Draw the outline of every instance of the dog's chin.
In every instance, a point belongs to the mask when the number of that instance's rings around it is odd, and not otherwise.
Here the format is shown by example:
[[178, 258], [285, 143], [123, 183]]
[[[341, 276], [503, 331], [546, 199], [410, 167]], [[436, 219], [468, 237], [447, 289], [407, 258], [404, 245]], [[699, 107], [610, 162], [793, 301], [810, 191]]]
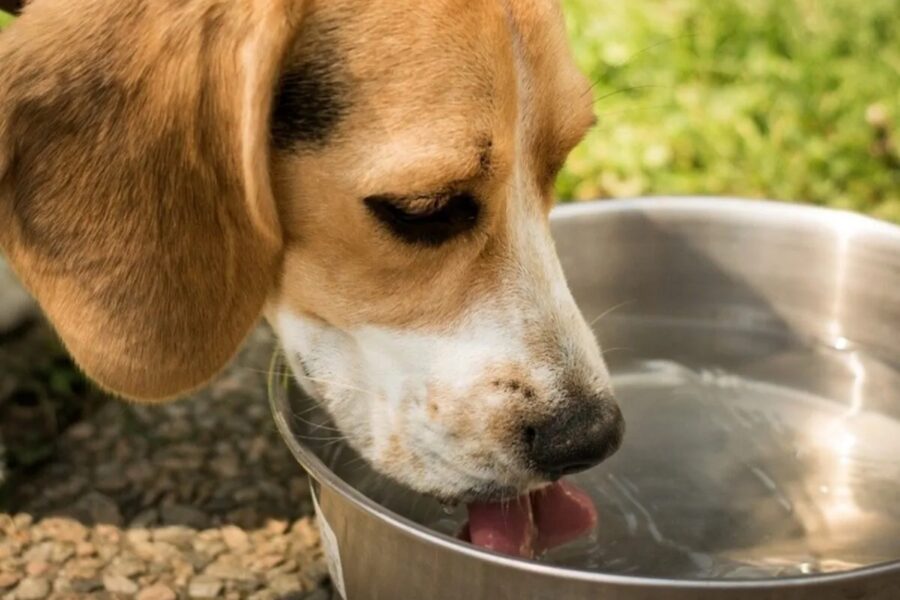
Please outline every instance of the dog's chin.
[[[413, 472], [407, 476], [381, 468], [366, 456], [364, 449], [349, 434], [345, 439], [346, 443], [355, 450], [368, 465], [381, 476], [391, 480], [400, 485], [424, 496], [429, 497], [445, 505], [453, 506], [478, 502], [498, 502], [515, 499], [546, 486], [552, 482], [538, 477], [523, 477], [523, 473], [517, 473], [512, 482], [508, 479], [486, 480], [473, 485], [469, 482], [452, 485], [453, 474], [448, 474], [445, 489], [423, 488]], [[297, 375], [294, 380], [304, 394], [322, 410], [328, 414], [328, 401], [313, 382], [314, 378], [307, 370], [303, 364], [299, 362], [291, 365]], [[329, 416], [334, 421], [334, 415]]]

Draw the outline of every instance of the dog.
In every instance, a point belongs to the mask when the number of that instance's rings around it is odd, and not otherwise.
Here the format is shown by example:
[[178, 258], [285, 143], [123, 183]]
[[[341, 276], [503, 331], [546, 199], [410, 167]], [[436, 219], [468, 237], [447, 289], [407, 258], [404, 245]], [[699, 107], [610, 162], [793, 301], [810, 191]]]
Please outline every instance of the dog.
[[596, 464], [611, 455], [622, 442], [623, 421], [598, 344], [570, 294], [548, 229], [555, 177], [569, 152], [595, 122], [591, 85], [573, 62], [557, 0], [81, 0], [34, 0], [0, 38], [0, 245], [82, 369], [103, 387], [135, 402], [165, 402], [204, 385], [224, 367], [261, 316], [272, 325], [298, 383], [325, 407], [352, 446], [378, 471], [422, 493], [450, 501], [509, 497]]

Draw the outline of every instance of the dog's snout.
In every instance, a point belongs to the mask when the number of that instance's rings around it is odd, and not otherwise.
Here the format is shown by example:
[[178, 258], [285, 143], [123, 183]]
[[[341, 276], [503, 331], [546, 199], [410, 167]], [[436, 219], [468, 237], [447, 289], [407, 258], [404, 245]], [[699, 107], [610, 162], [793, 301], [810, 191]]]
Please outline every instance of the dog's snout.
[[586, 398], [570, 401], [556, 414], [524, 429], [524, 441], [527, 458], [535, 471], [550, 478], [556, 478], [587, 469], [606, 459], [616, 452], [621, 444], [624, 431], [624, 420], [617, 404], [606, 394], [600, 397]]

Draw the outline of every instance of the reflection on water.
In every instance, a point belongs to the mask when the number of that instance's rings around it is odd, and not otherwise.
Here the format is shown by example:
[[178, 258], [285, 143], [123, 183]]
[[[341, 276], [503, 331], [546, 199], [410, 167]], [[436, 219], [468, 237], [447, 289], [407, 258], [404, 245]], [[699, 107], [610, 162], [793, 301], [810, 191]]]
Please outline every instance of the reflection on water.
[[[824, 347], [761, 334], [657, 322], [627, 325], [627, 338], [643, 351], [613, 361], [614, 385], [629, 427], [621, 451], [606, 463], [573, 478], [594, 497], [601, 517], [596, 532], [544, 556], [544, 562], [610, 573], [683, 578], [763, 578], [845, 570], [900, 559], [900, 375], [897, 370], [862, 355], [845, 340]], [[346, 448], [330, 444], [321, 453], [341, 476], [390, 509], [445, 533], [454, 534], [466, 517], [462, 508], [448, 514], [438, 504], [393, 485], [371, 471]]]

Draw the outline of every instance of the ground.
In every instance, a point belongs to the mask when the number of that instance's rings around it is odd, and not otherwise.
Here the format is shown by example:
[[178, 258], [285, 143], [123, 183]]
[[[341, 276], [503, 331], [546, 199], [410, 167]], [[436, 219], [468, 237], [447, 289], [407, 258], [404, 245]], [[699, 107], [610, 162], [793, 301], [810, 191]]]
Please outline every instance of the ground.
[[[264, 378], [271, 341], [265, 330], [259, 331], [240, 360], [209, 389], [189, 400], [162, 408], [142, 408], [109, 401], [80, 377], [42, 322], [0, 337], [0, 420], [13, 469], [12, 477], [0, 490], [0, 596], [20, 599], [136, 597], [146, 600], [196, 597], [327, 598], [329, 594], [308, 496], [307, 481], [275, 433], [266, 405]], [[848, 208], [900, 223], [900, 4], [895, 0], [718, 0], [564, 0], [577, 60], [595, 83], [599, 124], [573, 153], [557, 185], [562, 200], [654, 194], [715, 194], [770, 198]], [[0, 13], [0, 27], [10, 20]]]

